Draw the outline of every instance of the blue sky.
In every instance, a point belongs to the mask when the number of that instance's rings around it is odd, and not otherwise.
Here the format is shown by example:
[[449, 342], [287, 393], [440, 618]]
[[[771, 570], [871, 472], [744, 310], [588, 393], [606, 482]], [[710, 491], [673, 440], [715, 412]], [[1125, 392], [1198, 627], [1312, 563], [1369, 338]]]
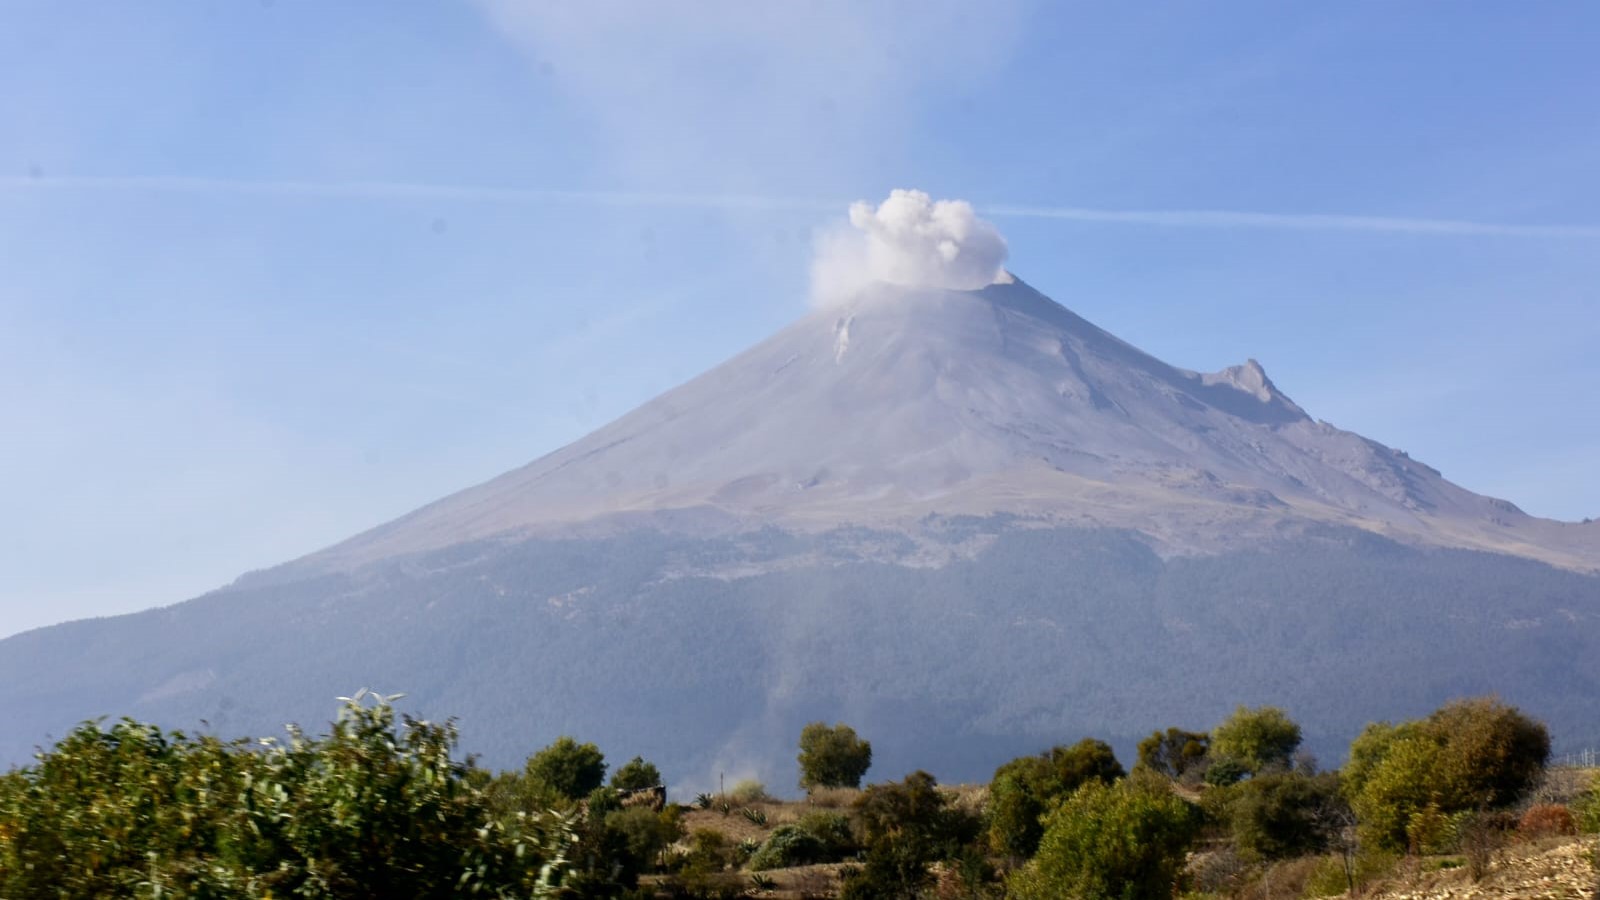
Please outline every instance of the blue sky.
[[[1090, 319], [1174, 364], [1209, 371], [1253, 357], [1310, 413], [1412, 453], [1463, 485], [1560, 519], [1600, 515], [1600, 297], [1600, 54], [1600, 7], [1576, 4], [843, 2], [580, 3], [8, 2], [0, 10], [0, 449], [0, 632], [176, 601], [332, 542], [547, 452], [736, 352], [804, 312], [811, 237], [859, 200], [907, 186], [973, 202], [1005, 232], [1016, 273]], [[1016, 214], [1022, 209], [1068, 210], [1067, 219]]]

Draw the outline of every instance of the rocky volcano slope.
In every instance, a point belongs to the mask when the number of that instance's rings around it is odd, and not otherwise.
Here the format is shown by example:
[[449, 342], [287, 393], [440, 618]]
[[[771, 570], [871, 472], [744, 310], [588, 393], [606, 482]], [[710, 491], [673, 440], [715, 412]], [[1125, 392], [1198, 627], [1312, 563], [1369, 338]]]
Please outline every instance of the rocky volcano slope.
[[1093, 733], [1125, 752], [1155, 727], [1207, 728], [1239, 703], [1278, 703], [1304, 724], [1309, 746], [1331, 763], [1368, 720], [1420, 716], [1454, 696], [1494, 692], [1548, 720], [1560, 746], [1600, 744], [1600, 525], [1550, 523], [1460, 488], [1406, 455], [1309, 417], [1252, 362], [1210, 375], [1174, 368], [1113, 337], [1015, 280], [969, 292], [875, 288], [848, 307], [811, 314], [754, 348], [559, 451], [322, 552], [170, 608], [37, 630], [0, 641], [0, 760], [23, 761], [32, 746], [90, 716], [123, 715], [226, 734], [279, 734], [284, 722], [324, 722], [336, 697], [364, 686], [409, 693], [407, 711], [460, 718], [465, 747], [507, 767], [562, 733], [598, 742], [614, 759], [644, 754], [683, 787], [754, 773], [781, 790], [793, 776], [794, 737], [807, 720], [848, 721], [875, 743], [876, 778], [924, 767], [946, 780], [985, 780], [1005, 758]]
[[846, 525], [900, 528], [925, 516], [1010, 514], [1053, 523], [1133, 529], [1172, 549], [1205, 551], [1243, 545], [1307, 522], [1347, 525], [1423, 544], [1507, 552], [1579, 569], [1600, 569], [1600, 531], [1529, 517], [1508, 502], [1475, 495], [1400, 452], [1312, 418], [1277, 388], [1255, 360], [1209, 375], [1173, 368], [1111, 335], [1014, 279], [973, 293], [878, 286], [844, 308], [813, 313], [748, 351], [553, 454], [330, 549], [314, 562], [320, 568], [340, 568], [478, 538], [568, 533], [575, 524], [594, 535], [644, 523], [709, 534], [771, 525], [815, 531]]

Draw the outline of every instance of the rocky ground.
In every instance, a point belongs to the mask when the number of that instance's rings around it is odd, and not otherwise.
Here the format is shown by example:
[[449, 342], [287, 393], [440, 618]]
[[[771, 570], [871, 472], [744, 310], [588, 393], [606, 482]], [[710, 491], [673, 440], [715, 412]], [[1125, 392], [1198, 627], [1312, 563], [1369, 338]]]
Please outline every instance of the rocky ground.
[[1597, 846], [1595, 836], [1515, 846], [1501, 852], [1484, 878], [1476, 883], [1471, 882], [1465, 866], [1402, 873], [1359, 894], [1365, 900], [1487, 900], [1491, 898], [1516, 898], [1520, 900], [1592, 900], [1600, 897], [1600, 878], [1593, 861]]

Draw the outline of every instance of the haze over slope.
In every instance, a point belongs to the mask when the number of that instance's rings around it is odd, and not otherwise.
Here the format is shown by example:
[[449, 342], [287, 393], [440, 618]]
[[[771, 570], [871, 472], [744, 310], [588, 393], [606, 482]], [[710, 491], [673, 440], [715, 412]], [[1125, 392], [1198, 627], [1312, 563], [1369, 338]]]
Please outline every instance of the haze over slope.
[[9, 716], [0, 759], [20, 762], [30, 747], [92, 715], [128, 715], [190, 729], [202, 720], [224, 734], [276, 734], [284, 722], [322, 722], [334, 697], [364, 685], [407, 692], [421, 714], [459, 716], [466, 747], [505, 767], [562, 733], [581, 735], [616, 755], [644, 754], [685, 785], [710, 786], [718, 773], [754, 773], [782, 786], [792, 768], [794, 736], [804, 721], [846, 719], [870, 737], [888, 777], [920, 766], [951, 779], [984, 779], [1006, 757], [1094, 733], [1127, 748], [1154, 726], [1206, 727], [1238, 702], [1282, 704], [1304, 723], [1312, 749], [1336, 754], [1369, 718], [1417, 716], [1453, 696], [1494, 691], [1548, 719], [1560, 742], [1600, 741], [1600, 587], [1597, 526], [1547, 522], [1459, 488], [1405, 455], [1310, 418], [1252, 363], [1205, 375], [1170, 367], [1104, 332], [1011, 278], [975, 290], [878, 285], [802, 319], [758, 346], [555, 453], [322, 552], [174, 607], [41, 629], [0, 641], [0, 706]]
[[929, 515], [1013, 514], [1043, 523], [1127, 528], [1142, 532], [1167, 552], [1215, 551], [1313, 523], [1349, 525], [1419, 543], [1511, 553], [1579, 569], [1600, 568], [1600, 539], [1589, 529], [1529, 517], [1508, 502], [1472, 494], [1402, 453], [1312, 418], [1277, 388], [1255, 360], [1208, 375], [1175, 368], [1135, 349], [1007, 275], [1001, 283], [969, 291], [874, 284], [843, 303], [813, 312], [754, 348], [545, 458], [425, 508], [302, 562], [322, 570], [494, 536], [554, 535], [579, 525], [589, 535], [652, 522], [690, 533], [719, 533], [772, 525], [812, 532], [849, 524], [898, 529]]

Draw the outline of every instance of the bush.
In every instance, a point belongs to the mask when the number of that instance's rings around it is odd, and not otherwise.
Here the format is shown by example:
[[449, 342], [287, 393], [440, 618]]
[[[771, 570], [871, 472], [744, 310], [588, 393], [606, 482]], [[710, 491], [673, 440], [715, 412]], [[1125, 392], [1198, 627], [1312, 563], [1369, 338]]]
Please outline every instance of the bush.
[[657, 812], [645, 807], [631, 807], [617, 810], [606, 815], [604, 821], [605, 827], [621, 835], [629, 856], [642, 872], [651, 866], [664, 849], [683, 836], [683, 827], [676, 807]]
[[821, 722], [813, 722], [802, 728], [797, 759], [800, 770], [800, 788], [805, 789], [816, 787], [840, 787], [857, 788], [871, 765], [872, 753], [870, 742], [860, 739], [852, 728], [841, 723], [829, 727]]
[[808, 804], [814, 807], [834, 809], [852, 807], [860, 797], [860, 790], [856, 788], [814, 788], [808, 791], [806, 799]]
[[1241, 764], [1252, 774], [1268, 770], [1287, 770], [1301, 740], [1301, 730], [1282, 709], [1266, 706], [1251, 709], [1241, 706], [1228, 718], [1211, 732], [1210, 752], [1215, 758], [1234, 760]]
[[593, 743], [579, 744], [573, 737], [563, 736], [528, 758], [525, 767], [525, 776], [535, 785], [540, 786], [556, 794], [574, 801], [584, 797], [603, 784], [606, 767], [603, 755]]
[[327, 736], [313, 739], [292, 728], [288, 742], [221, 742], [125, 720], [105, 729], [85, 722], [35, 762], [0, 779], [0, 897], [122, 897], [163, 895], [226, 898], [274, 896], [443, 897], [468, 893], [525, 896], [549, 890], [564, 877], [571, 834], [565, 818], [495, 815], [487, 791], [488, 775], [454, 758], [455, 728], [406, 718], [398, 727], [388, 697], [368, 706], [364, 690], [348, 700]]
[[1223, 758], [1212, 763], [1206, 768], [1204, 782], [1213, 787], [1224, 788], [1238, 783], [1251, 773], [1246, 764], [1238, 760], [1230, 758]]
[[1188, 848], [1201, 827], [1198, 809], [1174, 795], [1162, 781], [1134, 777], [1108, 787], [1098, 781], [1088, 781], [1047, 817], [1045, 833], [1035, 858], [1008, 881], [1011, 895], [1023, 900], [1053, 900], [1064, 897], [1098, 900], [1161, 900], [1171, 899]]
[[1577, 826], [1573, 815], [1567, 807], [1556, 804], [1539, 804], [1531, 807], [1523, 814], [1518, 823], [1518, 833], [1524, 837], [1532, 839], [1577, 834]]
[[663, 783], [660, 773], [656, 766], [637, 756], [617, 769], [611, 778], [611, 787], [625, 791], [639, 790], [658, 786]]
[[1032, 856], [1044, 831], [1041, 818], [1059, 800], [1090, 780], [1108, 784], [1124, 776], [1124, 771], [1109, 745], [1094, 739], [1085, 739], [1071, 746], [1057, 746], [1042, 754], [1015, 759], [999, 767], [991, 784], [988, 817], [988, 838], [991, 849], [1003, 855], [1019, 858]]
[[794, 824], [820, 841], [823, 848], [823, 861], [832, 862], [844, 859], [855, 853], [859, 846], [851, 827], [849, 817], [839, 813], [817, 810], [805, 814]]
[[1258, 776], [1238, 786], [1228, 810], [1230, 828], [1235, 845], [1247, 857], [1258, 859], [1281, 859], [1323, 852], [1329, 848], [1335, 833], [1343, 824], [1344, 801], [1340, 795], [1337, 777], [1333, 775], [1308, 776], [1295, 773], [1278, 773]]
[[995, 853], [1016, 859], [1031, 857], [1036, 850], [1044, 830], [1041, 819], [1046, 809], [1045, 801], [1031, 782], [1022, 773], [1001, 771], [996, 776], [990, 787], [990, 802], [987, 812], [989, 845]]
[[759, 871], [823, 862], [827, 856], [826, 849], [822, 841], [801, 827], [792, 824], [776, 827], [749, 862], [749, 869]]
[[1347, 860], [1339, 856], [1322, 856], [1307, 878], [1303, 896], [1310, 898], [1338, 896], [1356, 892], [1375, 879], [1388, 876], [1395, 868], [1399, 860], [1394, 854], [1368, 849]]
[[688, 849], [684, 861], [684, 867], [708, 873], [721, 871], [734, 863], [738, 852], [724, 833], [713, 829], [699, 828], [690, 835]]
[[746, 806], [757, 803], [768, 802], [772, 800], [761, 781], [747, 779], [736, 782], [725, 798], [727, 802], [735, 806]]
[[1181, 780], [1185, 774], [1198, 769], [1203, 763], [1209, 751], [1210, 739], [1206, 733], [1186, 731], [1172, 726], [1164, 732], [1156, 731], [1138, 744], [1138, 766], [1145, 768], [1174, 780]]
[[1577, 826], [1582, 833], [1589, 834], [1600, 832], [1600, 776], [1595, 776], [1585, 790], [1573, 800], [1570, 808], [1574, 815]]
[[1413, 813], [1406, 825], [1407, 851], [1414, 855], [1436, 855], [1452, 852], [1458, 848], [1457, 836], [1451, 817], [1446, 815], [1435, 803], [1430, 803]]
[[964, 845], [976, 838], [980, 826], [975, 817], [961, 810], [951, 808], [932, 775], [919, 771], [907, 776], [902, 782], [871, 786], [863, 792], [857, 804], [861, 833], [867, 851], [863, 866], [846, 876], [841, 896], [847, 900], [875, 900], [916, 896], [929, 879], [929, 864], [959, 856]]
[[1413, 829], [1411, 820], [1429, 810], [1447, 817], [1467, 810], [1504, 808], [1516, 802], [1538, 779], [1550, 750], [1546, 729], [1517, 710], [1492, 699], [1454, 701], [1422, 720], [1393, 725], [1386, 723], [1371, 725], [1353, 742], [1344, 775], [1345, 791], [1360, 820], [1363, 840], [1373, 846], [1399, 851], [1410, 847], [1428, 831], [1425, 822]]

